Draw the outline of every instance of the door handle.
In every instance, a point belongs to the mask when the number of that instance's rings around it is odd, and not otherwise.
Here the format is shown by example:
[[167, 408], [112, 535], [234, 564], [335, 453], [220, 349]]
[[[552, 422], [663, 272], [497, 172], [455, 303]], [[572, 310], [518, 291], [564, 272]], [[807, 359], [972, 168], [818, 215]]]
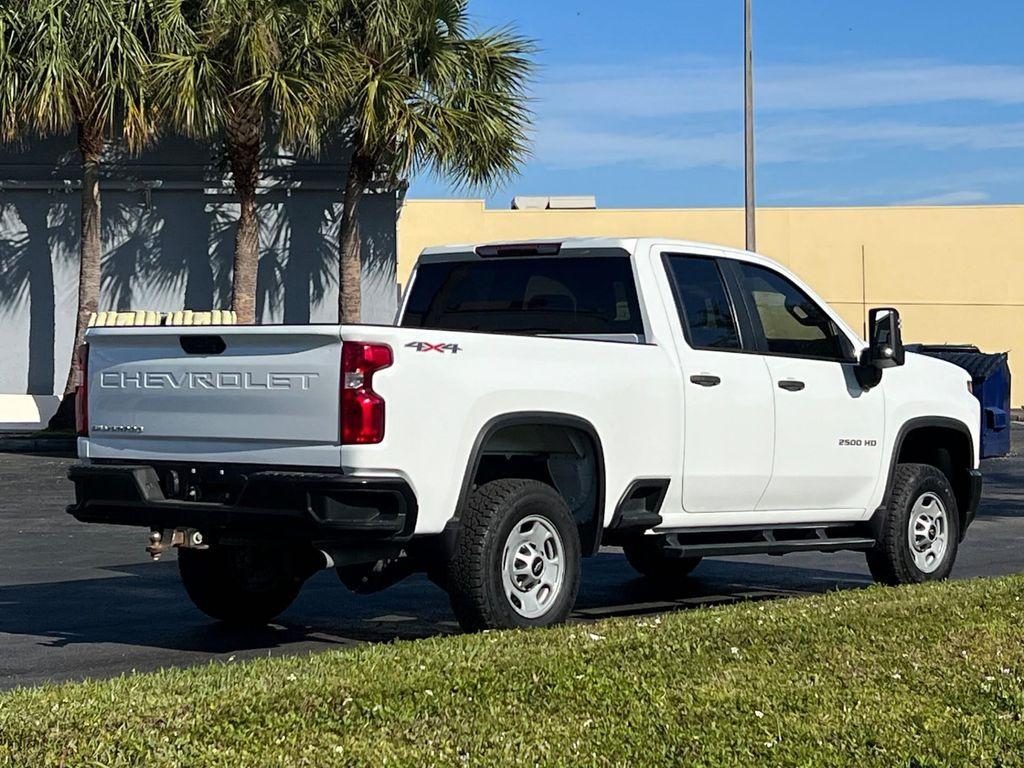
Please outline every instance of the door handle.
[[700, 386], [707, 387], [711, 387], [719, 385], [721, 381], [720, 377], [712, 375], [693, 375], [689, 378], [691, 382]]
[[805, 383], [797, 380], [780, 380], [778, 385], [781, 389], [794, 392], [800, 391], [805, 388]]

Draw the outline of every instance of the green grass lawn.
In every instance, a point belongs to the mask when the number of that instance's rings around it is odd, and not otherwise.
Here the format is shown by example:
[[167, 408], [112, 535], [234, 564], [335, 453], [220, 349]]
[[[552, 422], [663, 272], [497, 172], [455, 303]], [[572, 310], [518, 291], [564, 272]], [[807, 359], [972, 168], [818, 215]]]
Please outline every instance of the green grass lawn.
[[366, 647], [299, 658], [263, 660], [16, 691], [0, 696], [0, 762], [34, 766], [209, 765], [630, 765], [985, 766], [1024, 765], [1024, 576], [904, 588], [838, 592], [815, 598], [749, 603], [530, 632], [502, 632]]

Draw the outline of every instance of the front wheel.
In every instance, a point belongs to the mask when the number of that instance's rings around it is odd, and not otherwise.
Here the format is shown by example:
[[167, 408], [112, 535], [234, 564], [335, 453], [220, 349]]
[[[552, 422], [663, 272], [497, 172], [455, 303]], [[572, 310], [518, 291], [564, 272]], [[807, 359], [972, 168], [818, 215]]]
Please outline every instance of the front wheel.
[[249, 626], [266, 624], [283, 612], [296, 598], [305, 580], [312, 572], [308, 566], [309, 557], [303, 552], [286, 551], [270, 546], [220, 546], [204, 549], [178, 548], [179, 571], [186, 591], [196, 607], [212, 618], [226, 623]]
[[866, 552], [869, 569], [876, 582], [892, 585], [909, 584], [946, 579], [951, 572], [958, 549], [959, 537], [959, 515], [956, 500], [947, 476], [932, 465], [916, 464], [899, 464], [896, 469], [887, 515], [875, 548]]
[[505, 479], [484, 484], [472, 492], [461, 518], [462, 526], [445, 580], [455, 614], [463, 630], [472, 631], [493, 628], [523, 628], [554, 625], [565, 620], [573, 607], [580, 583], [581, 548], [577, 526], [564, 500], [553, 488], [538, 481], [522, 479]]

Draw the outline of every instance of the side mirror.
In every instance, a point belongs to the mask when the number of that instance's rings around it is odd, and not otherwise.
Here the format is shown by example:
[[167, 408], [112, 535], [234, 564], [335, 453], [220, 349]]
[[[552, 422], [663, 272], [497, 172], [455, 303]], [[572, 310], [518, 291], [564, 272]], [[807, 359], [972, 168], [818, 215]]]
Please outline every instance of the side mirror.
[[901, 366], [905, 363], [905, 352], [902, 341], [899, 311], [894, 308], [872, 308], [869, 313], [869, 342], [867, 363], [879, 369]]
[[905, 352], [902, 341], [899, 312], [894, 308], [875, 308], [869, 311], [869, 346], [862, 352], [860, 363], [855, 369], [856, 376], [863, 389], [868, 390], [879, 384], [884, 369], [903, 365], [905, 361]]

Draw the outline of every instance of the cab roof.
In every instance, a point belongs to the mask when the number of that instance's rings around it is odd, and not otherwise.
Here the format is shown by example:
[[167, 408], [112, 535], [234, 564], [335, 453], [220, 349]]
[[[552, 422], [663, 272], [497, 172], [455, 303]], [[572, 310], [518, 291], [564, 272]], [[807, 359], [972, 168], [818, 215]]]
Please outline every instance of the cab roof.
[[[567, 250], [580, 251], [579, 255], [594, 255], [594, 251], [623, 251], [631, 256], [656, 246], [678, 251], [683, 254], [704, 255], [738, 260], [767, 267], [791, 279], [815, 301], [825, 307], [834, 321], [846, 330], [851, 339], [863, 344], [858, 335], [845, 320], [793, 272], [773, 259], [754, 252], [713, 243], [650, 236], [644, 237], [540, 237], [528, 240], [510, 240], [428, 247], [421, 252], [418, 263], [445, 262], [493, 257], [541, 256], [550, 255], [555, 257]], [[527, 251], [526, 246], [536, 246], [535, 250]], [[547, 245], [551, 254], [542, 249]]]
[[578, 251], [611, 250], [622, 250], [633, 254], [653, 244], [661, 245], [682, 250], [714, 251], [721, 255], [741, 260], [776, 265], [773, 260], [756, 253], [719, 244], [671, 238], [651, 237], [540, 237], [531, 239], [455, 244], [427, 247], [421, 253], [420, 262], [449, 261], [454, 256], [465, 254], [496, 256], [503, 255], [499, 249], [506, 250], [509, 257], [530, 255], [521, 250], [533, 246], [538, 248], [536, 255], [559, 255], [555, 252], [547, 254], [541, 249], [558, 245], [559, 251], [574, 250]]

